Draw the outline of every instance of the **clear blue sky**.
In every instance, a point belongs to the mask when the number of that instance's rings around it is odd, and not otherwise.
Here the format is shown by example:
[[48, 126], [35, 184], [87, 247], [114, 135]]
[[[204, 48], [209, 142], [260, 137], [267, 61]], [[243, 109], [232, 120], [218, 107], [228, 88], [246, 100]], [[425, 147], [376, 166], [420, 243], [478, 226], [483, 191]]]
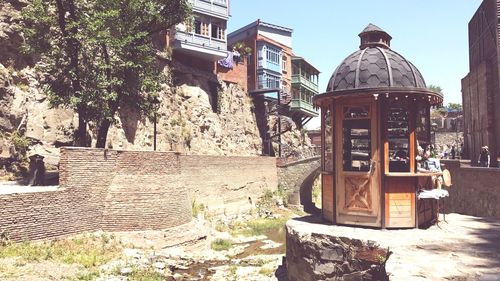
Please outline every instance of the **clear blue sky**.
[[421, 72], [428, 85], [433, 84], [443, 88], [445, 103], [454, 102], [461, 103], [461, 80], [469, 71], [468, 54], [468, 23], [480, 4], [481, 0], [356, 0], [316, 0], [302, 1], [280, 0], [231, 0], [230, 5], [230, 17], [228, 23], [228, 32], [231, 32], [258, 19], [293, 29], [293, 50], [295, 54], [302, 56], [321, 71], [319, 86], [320, 92], [324, 92], [330, 76], [343, 59], [359, 48], [359, 33], [371, 22], [392, 35], [391, 48], [412, 62]]

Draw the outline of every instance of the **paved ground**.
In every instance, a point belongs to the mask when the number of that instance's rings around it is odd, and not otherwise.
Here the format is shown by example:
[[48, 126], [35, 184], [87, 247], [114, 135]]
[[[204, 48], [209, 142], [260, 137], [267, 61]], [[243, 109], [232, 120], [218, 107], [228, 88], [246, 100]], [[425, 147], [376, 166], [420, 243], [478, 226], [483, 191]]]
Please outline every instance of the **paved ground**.
[[387, 265], [387, 270], [390, 275], [391, 280], [403, 280], [407, 281], [420, 280], [476, 280], [485, 281], [500, 280], [500, 219], [481, 218], [456, 214], [447, 214], [446, 218], [447, 222], [442, 222], [427, 229], [389, 230], [381, 230], [329, 225], [305, 223], [304, 228], [316, 232], [365, 240], [374, 240], [384, 247], [388, 247], [394, 252], [389, 259]]
[[10, 181], [0, 181], [0, 195], [7, 194], [22, 193], [41, 192], [52, 191], [56, 191], [59, 187], [58, 185], [40, 186], [32, 186], [22, 185], [16, 182]]

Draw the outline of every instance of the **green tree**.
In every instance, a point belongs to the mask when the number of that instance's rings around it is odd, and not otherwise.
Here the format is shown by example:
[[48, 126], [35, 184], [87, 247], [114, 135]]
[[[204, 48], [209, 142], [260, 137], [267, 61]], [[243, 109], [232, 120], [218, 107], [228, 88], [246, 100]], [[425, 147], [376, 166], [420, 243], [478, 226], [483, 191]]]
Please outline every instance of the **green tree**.
[[429, 89], [433, 91], [443, 95], [443, 91], [441, 87], [436, 85], [431, 84], [431, 85], [428, 86], [428, 90]]
[[29, 6], [23, 10], [24, 31], [26, 38], [25, 48], [27, 52], [39, 56], [37, 67], [43, 74], [42, 81], [52, 106], [61, 106], [74, 109], [78, 113], [79, 121], [78, 129], [75, 135], [75, 145], [88, 146], [87, 125], [97, 132], [97, 147], [105, 147], [108, 130], [114, 120], [115, 114], [120, 107], [126, 105], [150, 116], [161, 85], [161, 69], [156, 59], [153, 41], [154, 36], [183, 21], [190, 13], [190, 7], [186, 0], [32, 0]]
[[462, 110], [462, 104], [458, 103], [452, 103], [450, 102], [447, 107], [447, 108], [460, 111]]

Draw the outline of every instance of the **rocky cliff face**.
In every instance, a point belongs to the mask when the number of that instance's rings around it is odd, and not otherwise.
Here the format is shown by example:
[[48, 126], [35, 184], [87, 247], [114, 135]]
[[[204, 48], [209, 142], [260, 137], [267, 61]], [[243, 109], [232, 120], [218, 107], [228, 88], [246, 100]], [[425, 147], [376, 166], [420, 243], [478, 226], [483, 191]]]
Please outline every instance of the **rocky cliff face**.
[[[215, 75], [186, 67], [178, 62], [166, 62], [164, 73], [168, 81], [161, 94], [161, 104], [157, 113], [157, 150], [174, 150], [190, 154], [227, 155], [260, 155], [262, 150], [262, 139], [256, 122], [257, 116], [252, 99], [237, 85], [220, 82]], [[19, 150], [28, 149], [28, 154], [42, 154], [48, 164], [58, 164], [58, 147], [73, 144], [73, 135], [77, 125], [77, 116], [71, 109], [51, 108], [39, 82], [39, 77], [34, 68], [36, 58], [28, 57], [22, 54], [21, 47], [23, 42], [22, 31], [20, 27], [20, 11], [26, 4], [25, 0], [8, 0], [0, 2], [0, 132], [0, 157], [4, 159], [18, 158]], [[153, 148], [154, 134], [152, 122], [132, 109], [122, 107], [116, 117], [116, 123], [110, 130], [108, 136], [108, 147], [116, 149], [149, 150]], [[309, 143], [305, 142], [299, 131], [295, 128], [283, 136], [282, 142], [287, 144], [287, 148], [308, 147]], [[271, 129], [273, 120], [267, 120]], [[26, 143], [29, 147], [20, 147]], [[95, 138], [93, 132], [88, 132]]]

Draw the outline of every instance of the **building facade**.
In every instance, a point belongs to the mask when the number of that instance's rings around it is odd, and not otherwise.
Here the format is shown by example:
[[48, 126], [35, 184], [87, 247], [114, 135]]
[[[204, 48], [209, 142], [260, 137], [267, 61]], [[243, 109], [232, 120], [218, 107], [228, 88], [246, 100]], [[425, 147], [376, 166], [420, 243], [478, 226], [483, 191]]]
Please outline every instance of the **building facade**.
[[313, 65], [307, 62], [304, 58], [296, 56], [292, 56], [292, 99], [290, 105], [290, 115], [295, 122], [301, 124], [301, 127], [311, 119], [318, 116], [318, 111], [313, 107], [312, 98], [319, 93], [318, 88], [318, 83], [320, 71], [316, 69]]
[[284, 114], [292, 118], [295, 123], [300, 127], [304, 126], [311, 118], [319, 116], [312, 104], [312, 96], [318, 94], [318, 77], [320, 72], [303, 58], [293, 54], [292, 45], [292, 29], [257, 20], [233, 32], [228, 35], [228, 45], [232, 46], [240, 42], [251, 48], [252, 52], [248, 60], [247, 87], [250, 95], [263, 95], [270, 99], [277, 99], [278, 94], [288, 106], [285, 110], [281, 110]]
[[500, 30], [498, 23], [500, 19], [500, 0], [484, 0], [468, 24], [469, 42], [469, 73], [462, 80], [462, 92], [464, 123], [464, 157], [471, 159], [471, 163], [476, 163], [482, 146], [488, 146], [491, 156], [491, 166], [498, 166], [497, 158], [500, 154], [500, 91], [499, 76], [500, 44], [499, 40]]
[[170, 30], [167, 34], [166, 45], [172, 48], [174, 57], [188, 65], [208, 70], [214, 71], [215, 61], [227, 57], [227, 21], [229, 17], [229, 0], [187, 0], [192, 6], [193, 16], [184, 22], [179, 24]]
[[291, 69], [292, 47], [292, 29], [272, 24], [258, 20], [233, 32], [228, 35], [228, 45], [232, 46], [239, 42], [241, 42], [252, 49], [252, 53], [248, 62], [248, 91], [250, 92], [280, 89], [290, 94], [291, 89]]

